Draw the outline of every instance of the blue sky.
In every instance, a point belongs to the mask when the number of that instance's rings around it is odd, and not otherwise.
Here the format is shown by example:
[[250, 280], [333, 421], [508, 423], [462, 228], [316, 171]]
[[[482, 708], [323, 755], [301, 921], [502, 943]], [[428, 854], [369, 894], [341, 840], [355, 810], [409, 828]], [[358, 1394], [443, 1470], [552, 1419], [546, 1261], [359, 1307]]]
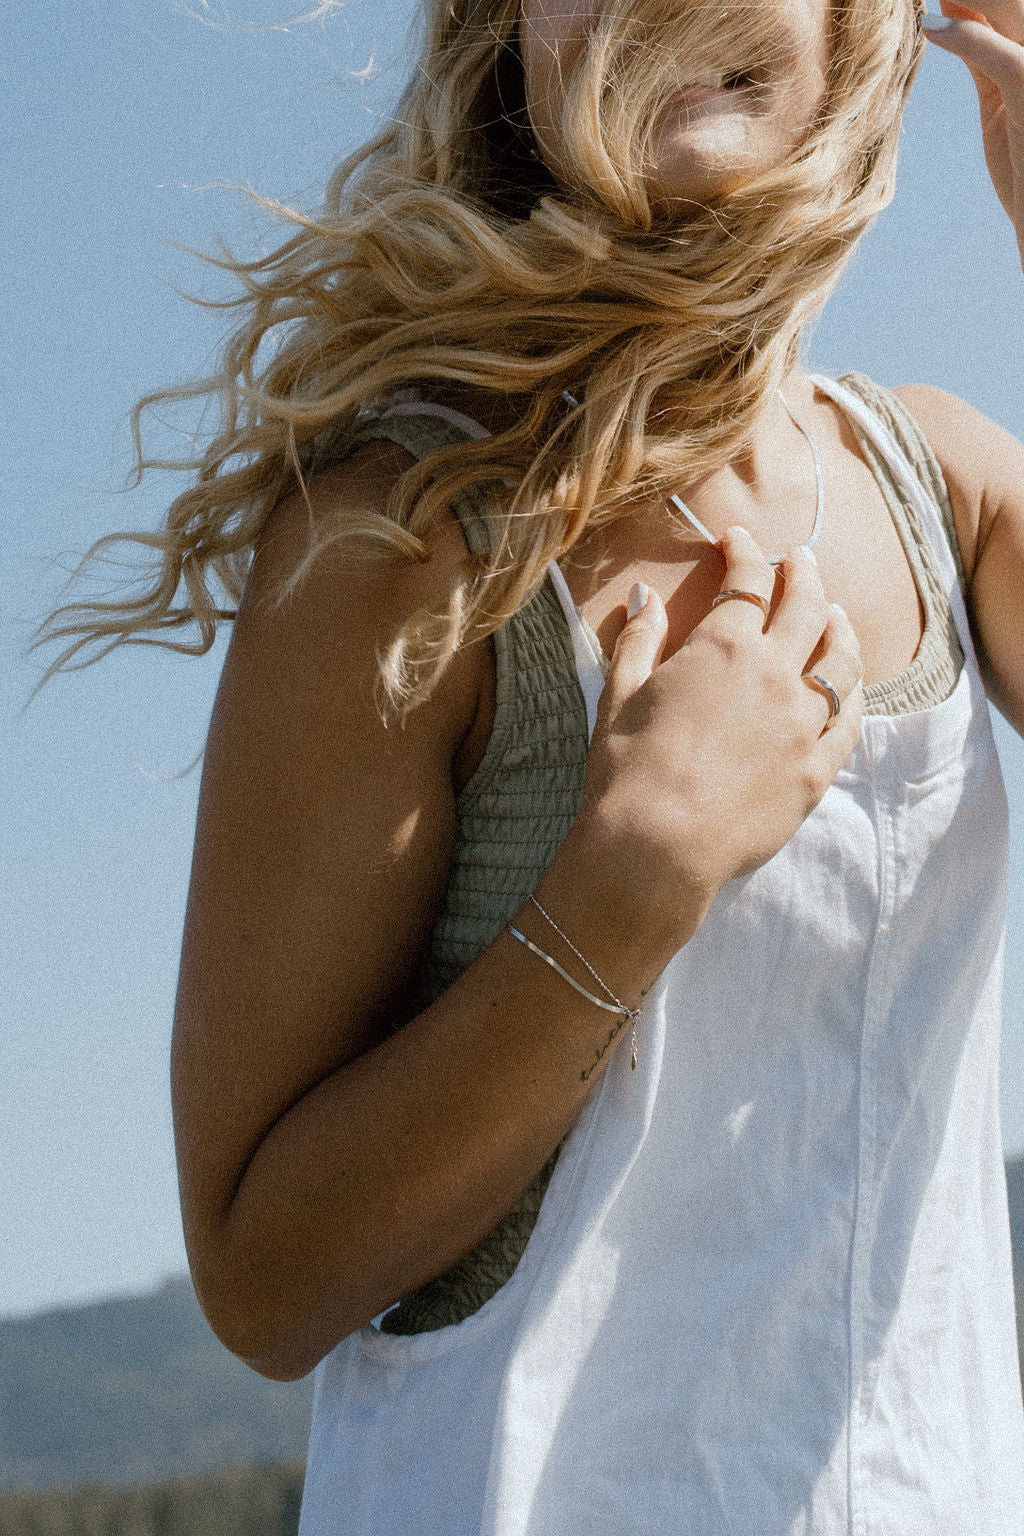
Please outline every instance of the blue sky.
[[[218, 234], [245, 252], [274, 240], [266, 218], [229, 187], [231, 183], [312, 207], [334, 162], [375, 129], [408, 68], [409, 0], [357, 0], [296, 23], [283, 0], [177, 5], [161, 0], [82, 0], [61, 8], [17, 7], [8, 19], [0, 78], [5, 126], [0, 247], [7, 290], [0, 696], [3, 766], [0, 1011], [1, 1316], [148, 1287], [184, 1265], [174, 1182], [166, 1069], [173, 991], [199, 774], [185, 771], [201, 750], [223, 647], [201, 661], [133, 649], [50, 685], [26, 712], [22, 707], [39, 670], [23, 653], [32, 625], [59, 597], [62, 556], [115, 527], [153, 525], [177, 484], [164, 473], [127, 496], [118, 493], [131, 461], [126, 414], [139, 393], [204, 371], [225, 328], [224, 317], [187, 306], [174, 289], [218, 293], [223, 285], [173, 244], [211, 249]], [[868, 238], [810, 343], [809, 362], [828, 372], [855, 367], [890, 385], [917, 379], [945, 386], [1024, 437], [1024, 285], [1011, 232], [984, 174], [973, 91], [959, 61], [930, 49], [908, 113], [897, 200]], [[1012, 879], [1004, 1067], [1004, 1128], [1010, 1150], [1024, 1147], [1024, 877]], [[1024, 829], [1024, 750], [999, 728], [1018, 851]]]

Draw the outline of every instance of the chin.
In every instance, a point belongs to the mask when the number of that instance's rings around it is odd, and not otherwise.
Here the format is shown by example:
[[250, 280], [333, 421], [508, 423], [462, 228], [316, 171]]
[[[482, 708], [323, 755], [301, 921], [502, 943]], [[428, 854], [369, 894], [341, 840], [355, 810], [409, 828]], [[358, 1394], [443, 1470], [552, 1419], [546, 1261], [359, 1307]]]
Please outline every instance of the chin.
[[701, 174], [694, 174], [685, 178], [659, 175], [657, 171], [646, 179], [652, 204], [671, 217], [674, 212], [685, 213], [688, 206], [701, 205], [740, 190], [751, 177], [751, 170], [744, 171], [734, 167], [709, 167]]
[[726, 121], [719, 119], [710, 132], [702, 126], [696, 132], [684, 126], [659, 137], [654, 147], [654, 161], [647, 179], [651, 197], [661, 204], [702, 202], [735, 191], [764, 168], [751, 150], [749, 125], [736, 120]]

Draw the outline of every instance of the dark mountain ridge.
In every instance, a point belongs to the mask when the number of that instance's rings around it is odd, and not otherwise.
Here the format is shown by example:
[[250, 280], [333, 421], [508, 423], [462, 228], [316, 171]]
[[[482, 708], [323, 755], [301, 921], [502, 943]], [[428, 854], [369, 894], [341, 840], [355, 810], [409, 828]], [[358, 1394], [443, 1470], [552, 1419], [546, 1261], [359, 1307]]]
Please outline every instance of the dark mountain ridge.
[[228, 1353], [208, 1329], [187, 1276], [168, 1281], [154, 1293], [0, 1322], [0, 1488], [46, 1488], [90, 1482], [133, 1485], [179, 1474], [214, 1472], [236, 1463], [278, 1463], [305, 1456], [312, 1388], [311, 1378], [293, 1385], [266, 1381]]

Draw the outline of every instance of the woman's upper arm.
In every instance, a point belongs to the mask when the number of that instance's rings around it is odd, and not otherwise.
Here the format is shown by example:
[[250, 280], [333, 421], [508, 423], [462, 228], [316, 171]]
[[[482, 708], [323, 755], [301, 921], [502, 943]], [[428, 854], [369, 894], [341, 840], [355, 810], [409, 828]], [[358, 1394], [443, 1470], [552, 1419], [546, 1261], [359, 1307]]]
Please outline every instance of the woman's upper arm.
[[1024, 446], [1004, 429], [953, 395], [929, 386], [913, 385], [895, 391], [919, 422], [941, 466], [950, 494], [968, 588], [968, 601], [975, 644], [990, 696], [1019, 732], [1024, 734], [1024, 507]]
[[[465, 553], [456, 523], [439, 533], [428, 563], [357, 561], [327, 549], [287, 600], [277, 602], [279, 587], [307, 548], [308, 508], [295, 496], [274, 512], [259, 548], [218, 693], [205, 760], [175, 1021], [173, 1091], [185, 1224], [194, 1266], [201, 1268], [206, 1238], [217, 1233], [252, 1154], [273, 1124], [314, 1085], [385, 1034], [431, 931], [446, 885], [455, 829], [451, 762], [474, 717], [484, 646], [459, 653], [430, 703], [385, 729], [374, 702], [377, 649], [416, 606], [445, 599], [450, 575]], [[315, 516], [353, 495], [382, 511], [388, 487], [409, 461], [401, 450], [375, 445], [314, 483]]]

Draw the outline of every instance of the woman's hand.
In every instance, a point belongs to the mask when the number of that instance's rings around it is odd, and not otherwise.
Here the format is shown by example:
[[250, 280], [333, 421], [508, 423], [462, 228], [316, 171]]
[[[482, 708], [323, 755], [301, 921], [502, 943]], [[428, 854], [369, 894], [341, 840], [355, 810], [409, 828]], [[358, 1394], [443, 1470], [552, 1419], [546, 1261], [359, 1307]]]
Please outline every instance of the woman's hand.
[[927, 38], [962, 59], [971, 73], [978, 94], [982, 133], [987, 166], [999, 200], [1013, 223], [1024, 266], [1024, 0], [985, 0], [984, 10], [966, 8], [952, 0], [941, 0], [943, 17], [924, 17], [921, 26]]
[[[584, 810], [576, 830], [593, 828], [599, 846], [622, 846], [619, 858], [605, 856], [605, 867], [640, 868], [647, 906], [680, 905], [680, 891], [689, 890], [706, 904], [729, 879], [762, 865], [788, 840], [821, 798], [855, 745], [862, 711], [861, 666], [858, 642], [843, 611], [826, 601], [815, 563], [803, 550], [792, 553], [782, 564], [780, 578], [746, 531], [732, 528], [721, 543], [726, 565], [722, 591], [755, 593], [773, 604], [767, 623], [758, 604], [741, 598], [719, 602], [671, 657], [657, 665], [668, 627], [664, 606], [655, 592], [621, 633], [601, 701], [589, 759]], [[828, 694], [814, 682], [814, 673], [828, 680], [842, 706], [834, 720]]]

